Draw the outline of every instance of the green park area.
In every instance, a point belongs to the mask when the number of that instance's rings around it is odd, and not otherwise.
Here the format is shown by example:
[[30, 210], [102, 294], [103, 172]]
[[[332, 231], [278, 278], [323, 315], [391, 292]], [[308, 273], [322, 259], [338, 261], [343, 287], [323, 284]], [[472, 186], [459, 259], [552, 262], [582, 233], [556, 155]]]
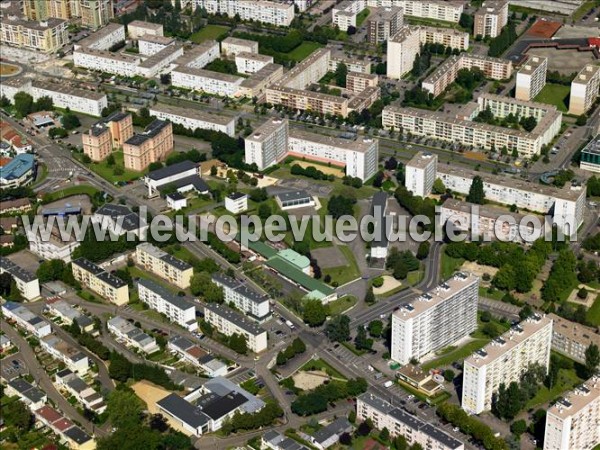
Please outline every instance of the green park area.
[[144, 174], [144, 172], [139, 172], [127, 169], [124, 168], [124, 156], [122, 152], [114, 152], [106, 159], [100, 162], [92, 162], [86, 164], [88, 168], [111, 183], [132, 181], [138, 178]]
[[441, 277], [444, 281], [449, 278], [461, 267], [465, 260], [461, 258], [454, 258], [447, 255], [444, 250], [441, 255], [440, 267]]
[[327, 304], [328, 309], [331, 316], [335, 316], [343, 313], [352, 307], [357, 303], [357, 298], [353, 296], [344, 296]]
[[597, 296], [593, 304], [589, 309], [587, 312], [586, 317], [587, 321], [591, 324], [595, 326], [600, 326], [600, 295], [598, 296]]
[[565, 85], [547, 83], [540, 93], [535, 97], [535, 101], [556, 106], [559, 111], [566, 112], [568, 111], [569, 98], [570, 94], [570, 87]]
[[87, 195], [93, 197], [96, 193], [101, 192], [96, 188], [89, 185], [75, 185], [77, 186], [72, 186], [44, 195], [44, 202], [48, 203], [59, 200], [66, 197], [77, 195]]
[[291, 51], [285, 54], [290, 58], [295, 61], [301, 61], [307, 57], [313, 52], [323, 46], [317, 42], [307, 41], [303, 41], [299, 46], [295, 48]]
[[358, 29], [362, 25], [369, 15], [370, 14], [370, 10], [367, 8], [366, 8], [357, 15], [356, 23], [357, 25], [356, 26]]
[[229, 27], [221, 25], [211, 25], [207, 25], [195, 33], [190, 36], [190, 40], [195, 43], [201, 43], [208, 40], [217, 40], [223, 36], [227, 34], [230, 29]]

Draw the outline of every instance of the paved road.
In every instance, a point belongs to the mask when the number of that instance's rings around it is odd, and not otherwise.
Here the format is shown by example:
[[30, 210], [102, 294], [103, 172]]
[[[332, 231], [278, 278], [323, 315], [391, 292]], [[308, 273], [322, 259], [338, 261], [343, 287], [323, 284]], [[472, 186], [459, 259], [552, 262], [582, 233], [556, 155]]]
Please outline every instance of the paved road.
[[59, 409], [71, 419], [85, 429], [87, 432], [97, 436], [104, 436], [108, 432], [96, 426], [79, 414], [75, 407], [68, 402], [59, 392], [54, 385], [50, 377], [41, 366], [28, 342], [12, 327], [4, 320], [4, 319], [0, 319], [1, 328], [18, 349], [23, 360], [40, 389], [47, 394], [48, 398], [52, 400], [57, 407]]

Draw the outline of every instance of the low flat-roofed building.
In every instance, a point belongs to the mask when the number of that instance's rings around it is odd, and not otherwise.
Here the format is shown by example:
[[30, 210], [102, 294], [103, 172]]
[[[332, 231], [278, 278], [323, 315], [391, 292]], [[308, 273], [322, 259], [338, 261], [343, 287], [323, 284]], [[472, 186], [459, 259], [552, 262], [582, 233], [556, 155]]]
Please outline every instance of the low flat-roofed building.
[[112, 233], [121, 236], [129, 233], [141, 236], [148, 227], [147, 223], [136, 213], [130, 210], [127, 206], [107, 203], [96, 210], [91, 218], [92, 222], [99, 223]]
[[315, 206], [315, 200], [307, 191], [301, 190], [295, 191], [288, 191], [279, 193], [275, 195], [276, 202], [282, 210], [286, 210], [304, 207], [308, 207]]
[[47, 395], [39, 389], [31, 384], [23, 378], [16, 378], [10, 381], [9, 381], [6, 387], [6, 395], [11, 396], [15, 395], [32, 411], [43, 407], [47, 400]]
[[62, 322], [67, 325], [72, 325], [75, 321], [81, 330], [88, 333], [94, 331], [94, 322], [92, 319], [85, 315], [78, 309], [59, 297], [53, 297], [46, 300], [45, 312], [61, 319]]
[[203, 195], [209, 193], [209, 188], [202, 178], [200, 178], [198, 165], [192, 161], [186, 160], [181, 162], [155, 170], [146, 175], [144, 179], [145, 184], [148, 188], [148, 197], [153, 197], [159, 194], [161, 189], [172, 185], [177, 188], [178, 192], [182, 193], [193, 189], [199, 194]]
[[196, 308], [194, 304], [182, 297], [176, 296], [165, 288], [148, 279], [140, 278], [137, 283], [140, 301], [144, 302], [152, 309], [164, 314], [173, 322], [181, 326], [189, 331], [194, 331], [199, 327], [196, 318]]
[[225, 197], [225, 209], [230, 212], [234, 214], [240, 214], [244, 212], [248, 209], [248, 195], [240, 192], [235, 192], [230, 194]]
[[198, 128], [223, 132], [231, 137], [235, 136], [235, 117], [231, 117], [215, 114], [212, 112], [206, 112], [201, 110], [177, 107], [175, 106], [157, 103], [149, 108], [150, 115], [162, 120], [168, 120], [175, 124], [181, 125], [189, 130], [193, 131]]
[[351, 433], [354, 428], [353, 426], [346, 417], [341, 417], [333, 420], [332, 422], [320, 429], [311, 437], [310, 442], [320, 450], [324, 450], [338, 443], [341, 435], [345, 433]]
[[22, 296], [27, 300], [32, 300], [40, 297], [39, 279], [35, 275], [19, 266], [4, 256], [0, 256], [0, 274], [7, 272], [11, 275], [16, 283], [18, 289]]
[[213, 282], [223, 290], [225, 304], [229, 304], [233, 303], [237, 309], [243, 312], [249, 317], [259, 322], [262, 322], [269, 319], [271, 315], [270, 299], [266, 294], [262, 294], [253, 289], [249, 284], [228, 276], [221, 273], [217, 272], [212, 275]]
[[91, 290], [110, 302], [120, 306], [129, 302], [129, 292], [127, 283], [116, 276], [109, 273], [92, 262], [84, 258], [79, 258], [71, 262], [72, 268], [74, 278], [85, 287]]
[[399, 369], [396, 373], [397, 378], [407, 384], [419, 390], [428, 396], [432, 396], [444, 388], [442, 387], [444, 386], [434, 381], [431, 371], [425, 371], [419, 365], [407, 364]]
[[185, 338], [180, 336], [175, 336], [168, 341], [168, 348], [171, 352], [181, 356], [184, 361], [191, 364], [200, 369], [204, 372], [206, 376], [212, 378], [227, 375], [227, 365], [213, 356], [209, 354], [197, 345]]
[[600, 133], [596, 137], [591, 140], [581, 152], [580, 164], [580, 168], [588, 171], [600, 173]]
[[84, 375], [89, 371], [89, 361], [87, 356], [81, 351], [59, 337], [52, 334], [50, 334], [40, 339], [40, 345], [45, 351], [55, 358], [61, 361], [72, 371], [79, 374]]
[[167, 280], [169, 282], [182, 289], [186, 289], [190, 286], [190, 282], [193, 275], [193, 267], [188, 263], [178, 259], [149, 243], [141, 243], [136, 248], [136, 262], [144, 269]]
[[49, 335], [52, 331], [50, 323], [33, 313], [27, 308], [19, 303], [8, 301], [2, 305], [2, 310], [3, 314], [6, 319], [15, 321], [18, 326], [39, 338]]
[[230, 36], [221, 41], [221, 51], [225, 56], [233, 55], [244, 52], [253, 53], [258, 53], [259, 49], [259, 43], [256, 41], [232, 37]]
[[136, 349], [145, 354], [151, 354], [160, 350], [155, 338], [149, 335], [139, 328], [127, 320], [120, 316], [116, 316], [107, 321], [107, 327], [109, 331], [115, 335], [117, 339], [129, 347]]
[[31, 201], [27, 198], [20, 198], [18, 199], [2, 201], [0, 207], [0, 214], [10, 214], [27, 212], [32, 209]]
[[262, 435], [261, 440], [261, 444], [265, 447], [272, 450], [309, 450], [309, 448], [302, 444], [290, 438], [289, 438], [274, 430], [270, 430]]
[[37, 164], [33, 154], [26, 153], [17, 155], [7, 164], [3, 166], [0, 175], [0, 187], [3, 189], [10, 189], [25, 186], [32, 182], [35, 178]]
[[252, 352], [259, 353], [267, 349], [267, 332], [255, 323], [247, 319], [241, 314], [224, 305], [216, 304], [205, 304], [204, 307], [205, 320], [218, 330], [221, 333], [227, 336], [238, 334], [245, 337], [248, 347]]

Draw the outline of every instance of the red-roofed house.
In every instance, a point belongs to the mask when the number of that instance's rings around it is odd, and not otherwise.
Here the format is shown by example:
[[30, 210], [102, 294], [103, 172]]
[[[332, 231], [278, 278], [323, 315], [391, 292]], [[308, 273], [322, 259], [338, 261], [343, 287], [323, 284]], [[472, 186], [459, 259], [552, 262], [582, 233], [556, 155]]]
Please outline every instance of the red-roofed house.
[[65, 418], [61, 418], [51, 424], [51, 428], [52, 428], [60, 432], [64, 432], [65, 431], [73, 426], [72, 422]]
[[44, 423], [49, 426], [53, 423], [63, 418], [61, 414], [51, 407], [45, 404], [43, 407], [33, 412], [38, 419]]

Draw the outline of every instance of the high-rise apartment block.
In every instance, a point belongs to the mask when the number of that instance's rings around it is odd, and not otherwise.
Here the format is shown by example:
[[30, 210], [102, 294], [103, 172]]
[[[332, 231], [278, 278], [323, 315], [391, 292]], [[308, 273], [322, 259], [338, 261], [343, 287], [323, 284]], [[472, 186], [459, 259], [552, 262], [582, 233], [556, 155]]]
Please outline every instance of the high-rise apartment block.
[[413, 193], [413, 195], [424, 197], [431, 194], [433, 185], [435, 181], [437, 173], [437, 154], [419, 152], [405, 165], [405, 185], [407, 189]]
[[238, 310], [242, 311], [248, 316], [259, 322], [264, 321], [271, 317], [270, 298], [266, 295], [258, 292], [252, 288], [246, 283], [239, 280], [220, 273], [216, 273], [212, 275], [212, 279], [215, 284], [223, 289], [224, 299], [226, 304], [233, 303]]
[[493, 38], [497, 37], [508, 22], [508, 0], [494, 0], [492, 1], [484, 2], [474, 15], [474, 36], [488, 37]]
[[128, 114], [117, 111], [93, 125], [87, 133], [82, 134], [82, 142], [84, 154], [88, 155], [92, 161], [98, 162], [103, 160], [116, 149], [122, 148], [125, 142], [134, 135], [132, 118], [131, 114]]
[[256, 164], [259, 170], [262, 170], [277, 163], [286, 155], [288, 142], [289, 130], [289, 123], [287, 119], [274, 119], [266, 122], [254, 131], [254, 133], [245, 138], [245, 162], [248, 164]]
[[493, 395], [498, 391], [500, 384], [504, 383], [507, 387], [511, 382], [518, 382], [523, 374], [533, 365], [538, 364], [547, 370], [549, 365], [552, 336], [552, 321], [548, 316], [534, 315], [516, 325], [512, 326], [510, 330], [470, 356], [464, 361], [462, 407], [468, 413], [477, 414], [491, 409]]
[[356, 28], [357, 24], [357, 16], [366, 6], [365, 0], [345, 0], [333, 7], [332, 12], [332, 21], [333, 25], [338, 27], [342, 31], [347, 31], [350, 26]]
[[0, 29], [0, 43], [31, 50], [40, 51], [46, 53], [52, 53], [56, 52], [69, 43], [67, 26], [68, 22], [64, 20], [55, 18], [49, 18], [44, 21], [28, 21], [16, 18], [9, 17], [3, 19]]
[[[193, 0], [193, 2], [187, 1], [181, 2], [183, 8], [185, 4], [191, 3], [194, 9], [201, 8], [206, 10], [208, 14], [220, 14], [228, 16], [232, 18], [238, 15], [243, 20], [251, 20], [285, 27], [289, 26], [294, 18], [295, 13], [294, 4], [281, 2], [260, 0], [256, 1], [224, 0]], [[174, 5], [176, 0], [171, 0]]]
[[588, 64], [580, 71], [571, 84], [571, 91], [569, 109], [569, 114], [580, 115], [585, 114], [592, 106], [596, 100], [600, 92], [600, 66], [596, 65]]
[[97, 29], [107, 24], [114, 16], [112, 0], [23, 0], [23, 11], [25, 16], [31, 20], [46, 20], [49, 18], [58, 18], [66, 20], [74, 18], [81, 18], [81, 24], [85, 27]]
[[172, 123], [157, 119], [147, 126], [143, 133], [134, 135], [125, 142], [123, 146], [125, 168], [137, 171], [143, 171], [150, 163], [163, 160], [173, 149], [173, 140]]
[[479, 277], [469, 274], [460, 272], [434, 289], [421, 295], [417, 300], [400, 308], [392, 316], [392, 330], [391, 359], [405, 365], [413, 358], [418, 360], [424, 356], [449, 345], [467, 336], [477, 329], [477, 313], [479, 281]]
[[600, 442], [600, 377], [596, 375], [558, 401], [547, 410], [544, 443], [544, 450], [591, 450], [597, 447]]
[[152, 309], [166, 315], [170, 321], [179, 325], [189, 331], [193, 331], [197, 329], [198, 325], [196, 317], [196, 308], [194, 304], [182, 297], [176, 295], [162, 286], [148, 279], [140, 278], [137, 283], [137, 287], [140, 301], [144, 302]]
[[530, 55], [527, 61], [522, 66], [517, 73], [516, 80], [516, 89], [515, 98], [519, 100], [530, 101], [534, 99], [541, 91], [546, 83], [546, 78], [548, 62], [548, 58]]
[[376, 45], [385, 42], [397, 33], [404, 23], [404, 17], [402, 8], [396, 7], [392, 7], [388, 8], [380, 8], [373, 12], [372, 12], [367, 21], [367, 34], [369, 42]]

